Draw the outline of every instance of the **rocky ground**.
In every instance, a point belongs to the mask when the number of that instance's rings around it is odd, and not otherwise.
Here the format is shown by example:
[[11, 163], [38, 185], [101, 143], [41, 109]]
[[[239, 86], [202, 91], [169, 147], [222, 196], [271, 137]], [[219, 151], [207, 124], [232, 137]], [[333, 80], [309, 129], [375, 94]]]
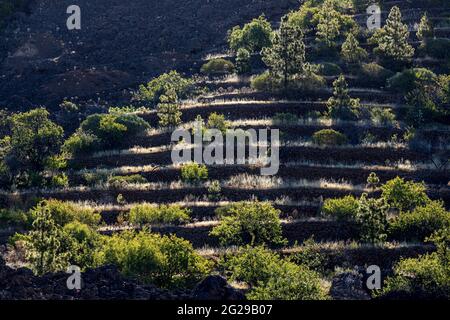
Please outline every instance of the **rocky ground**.
[[265, 0], [133, 0], [129, 1], [115, 0], [78, 0], [76, 4], [81, 7], [81, 30], [68, 31], [66, 25], [66, 9], [73, 2], [68, 0], [32, 0], [29, 8], [30, 14], [20, 13], [16, 14], [13, 21], [3, 32], [0, 39], [0, 104], [10, 109], [27, 108], [31, 105], [45, 105], [50, 108], [66, 97], [114, 99], [126, 93], [128, 88], [132, 88], [158, 74], [171, 69], [176, 69], [187, 72], [197, 69], [201, 57], [224, 46], [226, 42], [227, 30], [264, 12], [270, 20], [275, 21], [288, 10], [299, 7], [298, 1], [292, 0], [269, 1]]

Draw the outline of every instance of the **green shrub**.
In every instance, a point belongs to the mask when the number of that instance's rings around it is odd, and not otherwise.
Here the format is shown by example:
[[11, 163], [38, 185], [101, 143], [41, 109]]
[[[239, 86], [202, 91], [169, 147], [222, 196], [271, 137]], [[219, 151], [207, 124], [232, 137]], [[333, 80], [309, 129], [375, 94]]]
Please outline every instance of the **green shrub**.
[[150, 224], [180, 224], [188, 222], [189, 220], [190, 211], [179, 206], [175, 205], [164, 205], [156, 206], [145, 204], [132, 207], [129, 214], [129, 221], [133, 224], [141, 225]]
[[229, 61], [222, 58], [216, 58], [218, 59], [213, 59], [204, 64], [201, 68], [201, 72], [204, 74], [213, 75], [221, 75], [226, 74], [233, 73], [235, 68], [233, 63]]
[[362, 86], [366, 85], [379, 86], [385, 86], [388, 79], [395, 74], [391, 71], [375, 63], [363, 63], [359, 72], [358, 77], [358, 81]]
[[182, 180], [186, 182], [197, 183], [208, 179], [208, 170], [206, 166], [204, 165], [200, 165], [196, 163], [188, 163], [181, 166], [181, 174]]
[[373, 123], [377, 125], [388, 126], [394, 126], [396, 123], [396, 116], [390, 108], [374, 107], [370, 109], [371, 119]]
[[363, 194], [359, 202], [358, 210], [356, 216], [356, 220], [359, 225], [360, 231], [360, 240], [365, 243], [370, 243], [375, 244], [382, 243], [386, 240], [388, 224], [387, 217], [389, 207], [386, 203], [384, 199], [380, 199], [368, 198], [367, 194]]
[[435, 201], [430, 201], [429, 203], [423, 206], [416, 207], [412, 212], [402, 212], [390, 222], [389, 231], [391, 237], [397, 240], [414, 240], [423, 241], [437, 231], [445, 228], [450, 227], [450, 213], [444, 207], [443, 203]]
[[116, 188], [121, 188], [126, 186], [130, 184], [144, 184], [148, 182], [146, 178], [138, 174], [133, 174], [135, 175], [119, 176], [114, 176], [108, 179], [108, 184]]
[[70, 136], [64, 143], [61, 150], [71, 156], [77, 156], [90, 153], [96, 150], [100, 143], [100, 139], [93, 134], [85, 132], [81, 130], [77, 130], [77, 132]]
[[382, 196], [391, 207], [396, 209], [400, 211], [410, 211], [414, 210], [418, 206], [422, 206], [427, 204], [430, 200], [426, 193], [426, 187], [424, 183], [416, 183], [412, 181], [406, 181], [399, 177], [389, 181], [381, 187], [382, 191]]
[[325, 76], [334, 76], [342, 74], [342, 70], [340, 66], [334, 63], [325, 62], [320, 65], [320, 73]]
[[46, 200], [39, 203], [36, 207], [31, 210], [31, 216], [34, 220], [38, 214], [43, 211], [49, 212], [50, 216], [54, 220], [55, 224], [59, 226], [63, 226], [71, 222], [79, 222], [90, 226], [94, 226], [98, 225], [101, 219], [101, 216], [93, 210], [88, 208], [84, 208], [72, 203], [58, 200]]
[[216, 129], [220, 130], [225, 135], [230, 126], [229, 122], [225, 120], [225, 116], [223, 114], [219, 114], [214, 112], [209, 115], [206, 125], [207, 129]]
[[0, 227], [3, 228], [11, 226], [15, 226], [30, 227], [32, 222], [32, 220], [30, 214], [21, 210], [9, 208], [3, 208], [5, 209], [0, 209]]
[[212, 201], [218, 201], [220, 198], [222, 189], [219, 181], [217, 180], [213, 180], [208, 187], [208, 199]]
[[318, 272], [322, 274], [326, 272], [326, 266], [328, 263], [328, 259], [327, 255], [321, 252], [322, 250], [319, 243], [316, 242], [312, 236], [310, 239], [304, 241], [300, 248], [300, 250], [293, 255], [290, 259], [291, 261], [303, 266], [307, 267], [311, 270]]
[[210, 271], [210, 263], [196, 252], [188, 241], [173, 236], [161, 236], [143, 231], [138, 233], [126, 232], [107, 238], [103, 251], [104, 263], [117, 265], [125, 275], [134, 277], [145, 282], [150, 282], [162, 287], [167, 287], [190, 286], [194, 284], [198, 281]]
[[263, 48], [271, 46], [272, 36], [272, 28], [270, 24], [266, 19], [264, 15], [262, 15], [256, 19], [254, 19], [249, 23], [248, 23], [242, 28], [239, 26], [235, 26], [228, 34], [228, 42], [231, 49], [236, 52], [241, 48], [245, 48], [247, 50], [251, 53], [259, 53]]
[[250, 52], [246, 49], [245, 48], [241, 48], [237, 51], [236, 58], [236, 69], [239, 75], [240, 74], [245, 74], [251, 72], [251, 56]]
[[359, 205], [359, 200], [353, 196], [349, 195], [342, 198], [326, 199], [323, 205], [322, 210], [323, 214], [330, 217], [338, 220], [339, 221], [351, 221], [355, 220], [358, 211]]
[[251, 79], [251, 88], [261, 92], [273, 92], [278, 90], [281, 88], [281, 84], [279, 80], [273, 78], [268, 70], [265, 72], [256, 76]]
[[216, 213], [220, 219], [220, 224], [211, 230], [210, 235], [217, 237], [223, 245], [231, 244], [235, 244], [239, 245], [244, 244], [256, 245], [267, 244], [274, 244], [278, 245], [286, 243], [282, 236], [282, 231], [280, 217], [280, 211], [276, 209], [268, 202], [241, 202], [216, 209]]
[[185, 78], [175, 71], [171, 71], [171, 72], [163, 74], [158, 77], [153, 79], [145, 85], [140, 85], [139, 92], [136, 96], [137, 100], [143, 101], [155, 106], [160, 102], [160, 97], [167, 94], [167, 92], [171, 90], [175, 91], [176, 95], [179, 99], [183, 99], [187, 98], [194, 92], [195, 88], [194, 81], [190, 79]]
[[344, 145], [348, 143], [348, 141], [347, 137], [343, 134], [339, 132], [332, 129], [323, 129], [313, 134], [312, 139], [313, 143], [323, 146], [337, 146]]

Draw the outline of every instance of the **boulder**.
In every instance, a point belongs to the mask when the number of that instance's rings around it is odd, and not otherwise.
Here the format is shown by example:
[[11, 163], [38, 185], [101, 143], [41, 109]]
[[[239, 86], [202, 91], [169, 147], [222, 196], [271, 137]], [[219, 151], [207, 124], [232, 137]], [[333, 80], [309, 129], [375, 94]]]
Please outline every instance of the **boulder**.
[[245, 300], [244, 294], [240, 291], [231, 287], [223, 277], [216, 275], [206, 277], [201, 283], [198, 284], [193, 293], [193, 298], [197, 300]]

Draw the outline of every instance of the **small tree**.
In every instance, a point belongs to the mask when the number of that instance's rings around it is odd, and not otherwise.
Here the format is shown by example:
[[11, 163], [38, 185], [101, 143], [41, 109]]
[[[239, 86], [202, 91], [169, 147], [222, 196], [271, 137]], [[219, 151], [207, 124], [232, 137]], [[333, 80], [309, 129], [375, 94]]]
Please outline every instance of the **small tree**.
[[342, 46], [341, 55], [344, 60], [348, 63], [359, 63], [367, 59], [368, 55], [366, 50], [360, 47], [359, 43], [355, 36], [351, 33], [349, 33], [345, 41]]
[[264, 63], [269, 67], [272, 76], [277, 77], [281, 77], [283, 80], [284, 89], [287, 90], [289, 82], [292, 76], [304, 73], [305, 69], [305, 45], [303, 41], [303, 33], [300, 27], [293, 25], [288, 22], [288, 17], [284, 16], [281, 23], [280, 30], [275, 34], [272, 47], [263, 49], [262, 54]]
[[334, 89], [333, 93], [333, 97], [330, 98], [327, 103], [328, 109], [328, 115], [332, 118], [337, 119], [350, 120], [355, 120], [358, 116], [358, 110], [360, 106], [360, 102], [359, 99], [354, 99], [350, 97], [347, 83], [344, 76], [342, 74], [333, 84]]
[[181, 122], [181, 116], [182, 114], [179, 107], [177, 93], [173, 90], [169, 90], [166, 94], [161, 96], [160, 99], [161, 102], [158, 105], [158, 110], [157, 114], [159, 118], [159, 125], [163, 127], [171, 127], [179, 125]]
[[432, 24], [428, 17], [427, 13], [425, 13], [422, 17], [416, 34], [417, 38], [423, 43], [428, 39], [433, 37], [434, 33], [434, 29]]
[[251, 71], [251, 63], [250, 65], [251, 56], [250, 52], [246, 49], [244, 48], [240, 48], [237, 52], [236, 59], [236, 67], [238, 74], [245, 74]]
[[384, 242], [387, 237], [387, 231], [386, 233], [388, 223], [387, 219], [387, 215], [389, 207], [384, 201], [384, 199], [378, 199], [368, 198], [367, 194], [363, 194], [360, 200], [356, 219], [360, 227], [360, 238], [362, 242], [375, 244]]
[[385, 26], [377, 31], [372, 38], [371, 41], [376, 43], [377, 45], [375, 52], [380, 54], [385, 57], [392, 59], [395, 61], [406, 61], [412, 58], [415, 50], [408, 42], [409, 35], [408, 26], [402, 22], [402, 17], [400, 9], [395, 5], [391, 10]]
[[272, 34], [273, 33], [272, 28], [270, 24], [266, 19], [264, 15], [262, 15], [248, 23], [242, 28], [239, 26], [235, 26], [230, 32], [229, 30], [228, 41], [231, 49], [236, 52], [241, 48], [244, 48], [250, 52], [260, 52], [263, 48], [271, 46]]
[[376, 173], [375, 172], [371, 172], [367, 179], [367, 186], [370, 188], [374, 191], [378, 186], [380, 182], [380, 180]]
[[428, 203], [430, 200], [426, 193], [426, 187], [424, 183], [416, 183], [412, 181], [406, 181], [399, 177], [389, 181], [381, 187], [382, 191], [382, 197], [391, 207], [396, 209], [401, 212], [414, 210], [418, 206], [422, 206]]
[[326, 1], [322, 6], [320, 10], [316, 15], [318, 19], [316, 39], [319, 43], [331, 48], [335, 46], [335, 42], [336, 38], [340, 35], [340, 22], [338, 18], [340, 13], [335, 10], [332, 2]]

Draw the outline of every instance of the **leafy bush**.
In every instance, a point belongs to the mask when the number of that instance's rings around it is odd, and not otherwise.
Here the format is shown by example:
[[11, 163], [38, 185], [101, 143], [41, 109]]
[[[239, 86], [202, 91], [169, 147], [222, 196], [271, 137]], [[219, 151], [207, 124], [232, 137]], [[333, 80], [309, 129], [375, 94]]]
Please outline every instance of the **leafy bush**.
[[349, 195], [342, 198], [326, 199], [323, 205], [322, 210], [323, 214], [324, 214], [340, 221], [355, 221], [359, 206], [359, 200], [353, 196]]
[[190, 163], [182, 165], [181, 170], [181, 176], [183, 181], [188, 182], [195, 182], [193, 183], [199, 182], [203, 180], [207, 180], [208, 178], [208, 170], [206, 166], [204, 165], [200, 165], [197, 163]]
[[430, 201], [429, 203], [423, 206], [416, 207], [412, 212], [402, 212], [390, 222], [389, 231], [392, 238], [399, 240], [414, 240], [423, 241], [428, 237], [438, 230], [450, 227], [450, 213], [444, 207], [443, 203], [435, 201]]
[[304, 266], [299, 266], [286, 260], [281, 259], [279, 255], [263, 247], [244, 247], [237, 254], [225, 257], [220, 263], [225, 269], [226, 273], [230, 275], [230, 280], [237, 281], [243, 281], [252, 287], [246, 297], [251, 300], [321, 300], [326, 299], [326, 293], [321, 285], [321, 281], [317, 273], [313, 272]]
[[239, 75], [240, 74], [245, 74], [250, 72], [252, 68], [251, 67], [251, 55], [249, 51], [247, 49], [243, 48], [239, 48], [236, 55], [236, 69]]
[[343, 134], [339, 132], [332, 129], [323, 129], [313, 134], [312, 139], [312, 140], [315, 144], [323, 146], [323, 145], [328, 146], [335, 146], [344, 145], [348, 143], [348, 141], [347, 137]]
[[189, 97], [193, 93], [195, 88], [193, 80], [185, 78], [175, 71], [171, 71], [153, 79], [145, 85], [140, 85], [139, 92], [136, 96], [137, 99], [141, 101], [147, 102], [155, 107], [160, 101], [160, 97], [167, 94], [168, 91], [173, 90], [176, 94], [179, 99], [184, 99]]
[[399, 177], [389, 181], [381, 187], [382, 191], [382, 196], [391, 207], [396, 209], [400, 211], [410, 211], [414, 210], [418, 206], [422, 206], [427, 204], [430, 200], [426, 193], [426, 187], [424, 183], [416, 183], [412, 181], [406, 181]]
[[220, 224], [212, 229], [210, 235], [218, 237], [221, 243], [225, 245], [230, 244], [248, 244], [252, 245], [271, 244], [281, 245], [286, 241], [282, 237], [282, 231], [280, 217], [280, 211], [276, 209], [268, 202], [241, 202], [216, 209], [216, 213], [220, 218]]
[[230, 126], [229, 122], [225, 120], [225, 116], [223, 114], [219, 114], [214, 112], [209, 115], [206, 125], [207, 129], [216, 129], [220, 130], [225, 135]]
[[118, 115], [108, 114], [95, 114], [87, 117], [81, 124], [81, 130], [86, 133], [95, 135], [100, 141], [101, 146], [107, 148], [112, 148], [125, 143], [127, 139], [130, 139], [150, 128], [149, 124], [144, 120], [138, 116], [133, 114], [122, 114]]
[[340, 66], [334, 63], [325, 62], [320, 65], [320, 71], [322, 75], [327, 76], [334, 76], [342, 74], [342, 70]]
[[390, 108], [374, 107], [375, 108], [370, 108], [371, 118], [372, 122], [377, 125], [388, 126], [394, 126], [396, 122], [396, 116]]
[[233, 63], [229, 61], [222, 58], [216, 58], [218, 59], [213, 59], [204, 64], [201, 68], [201, 72], [204, 74], [213, 75], [221, 75], [226, 74], [233, 73], [235, 68]]
[[402, 259], [394, 268], [394, 275], [390, 277], [385, 281], [383, 289], [379, 294], [379, 296], [390, 299], [407, 299], [446, 300], [450, 299], [450, 253], [449, 249], [450, 245], [450, 228], [440, 230], [428, 240], [434, 242], [438, 251], [430, 254], [423, 255], [416, 259]]
[[175, 205], [164, 205], [156, 206], [145, 204], [132, 207], [129, 214], [129, 221], [133, 224], [141, 225], [150, 224], [179, 224], [184, 223], [190, 220], [189, 215], [190, 215], [190, 211], [179, 206]]
[[242, 28], [239, 26], [235, 26], [228, 34], [228, 42], [231, 49], [236, 52], [241, 48], [245, 48], [247, 50], [252, 53], [254, 52], [259, 53], [263, 48], [271, 46], [272, 34], [272, 28], [270, 24], [266, 19], [264, 15], [262, 15], [256, 19], [254, 19], [249, 23], [248, 23]]
[[418, 88], [429, 85], [434, 85], [437, 79], [436, 75], [431, 71], [425, 68], [415, 68], [411, 69], [407, 69], [394, 75], [393, 77], [389, 78], [387, 82], [388, 88], [394, 92], [401, 92], [405, 94], [409, 93]]
[[291, 261], [303, 266], [307, 267], [311, 270], [318, 272], [322, 274], [326, 272], [326, 266], [328, 262], [328, 258], [326, 254], [322, 253], [321, 250], [320, 245], [315, 241], [313, 237], [309, 239], [304, 241], [300, 248], [299, 252], [297, 252], [291, 257]]
[[117, 265], [125, 275], [134, 277], [145, 282], [150, 282], [162, 287], [168, 287], [189, 286], [194, 284], [210, 271], [210, 263], [196, 252], [188, 241], [172, 236], [161, 236], [143, 231], [138, 233], [128, 232], [124, 232], [120, 234], [116, 234], [106, 239], [102, 254], [105, 263]]
[[5, 209], [0, 209], [0, 227], [5, 228], [3, 227], [15, 226], [30, 227], [32, 222], [31, 217], [28, 213], [21, 210], [16, 209], [4, 208]]
[[358, 82], [362, 85], [385, 86], [388, 79], [395, 74], [391, 71], [375, 63], [363, 63], [359, 72], [358, 78]]
[[157, 114], [159, 118], [159, 125], [162, 127], [173, 127], [178, 125], [181, 123], [181, 119], [182, 113], [181, 113], [177, 95], [174, 90], [168, 90], [165, 95], [160, 96], [160, 102], [157, 107]]
[[146, 178], [138, 174], [133, 174], [135, 175], [119, 176], [114, 176], [108, 179], [108, 184], [116, 188], [119, 188], [124, 187], [130, 184], [144, 184], [148, 182]]
[[220, 198], [221, 193], [222, 189], [219, 181], [217, 180], [215, 180], [211, 182], [208, 187], [208, 199], [212, 201], [218, 201]]
[[98, 225], [102, 217], [92, 209], [80, 207], [75, 204], [58, 200], [46, 200], [39, 203], [36, 207], [31, 210], [31, 216], [34, 220], [42, 211], [48, 212], [50, 216], [54, 221], [57, 226], [64, 226], [69, 223], [74, 222], [79, 222], [85, 224], [89, 226], [94, 226]]
[[100, 139], [93, 134], [85, 132], [79, 129], [79, 130], [68, 138], [64, 143], [62, 147], [62, 151], [71, 156], [78, 156], [90, 153], [96, 150], [100, 143]]

